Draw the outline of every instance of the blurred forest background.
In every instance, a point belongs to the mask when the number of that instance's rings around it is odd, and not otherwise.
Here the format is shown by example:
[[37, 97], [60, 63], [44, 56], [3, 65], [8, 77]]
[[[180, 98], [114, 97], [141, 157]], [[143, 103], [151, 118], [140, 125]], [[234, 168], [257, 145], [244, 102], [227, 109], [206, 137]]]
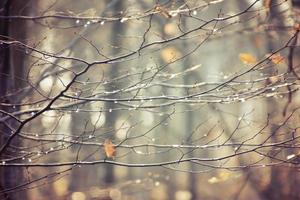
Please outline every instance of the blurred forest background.
[[169, 199], [182, 200], [300, 200], [300, 173], [299, 169], [300, 157], [299, 131], [300, 113], [299, 81], [300, 77], [299, 25], [300, 1], [296, 0], [94, 0], [83, 1], [61, 0], [1, 0], [0, 8], [0, 199], [66, 200], [126, 199], [165, 200]]

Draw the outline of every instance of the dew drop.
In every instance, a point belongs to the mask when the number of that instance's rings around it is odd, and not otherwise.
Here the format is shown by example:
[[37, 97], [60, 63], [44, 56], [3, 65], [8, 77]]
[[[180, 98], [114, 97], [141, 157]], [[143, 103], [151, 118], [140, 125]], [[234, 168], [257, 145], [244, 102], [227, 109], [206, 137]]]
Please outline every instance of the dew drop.
[[126, 22], [129, 18], [125, 18], [125, 17], [121, 19], [120, 22], [122, 23]]

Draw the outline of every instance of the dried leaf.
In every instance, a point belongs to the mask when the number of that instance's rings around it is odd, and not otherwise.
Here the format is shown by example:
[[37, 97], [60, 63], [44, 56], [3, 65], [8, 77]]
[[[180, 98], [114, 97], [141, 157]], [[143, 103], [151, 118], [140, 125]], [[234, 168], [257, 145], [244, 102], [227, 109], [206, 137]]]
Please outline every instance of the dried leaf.
[[276, 54], [272, 54], [274, 55], [268, 54], [265, 56], [269, 58], [268, 59], [272, 61], [275, 65], [279, 64], [283, 64], [285, 60], [283, 56], [282, 56], [278, 53]]
[[104, 143], [104, 150], [107, 158], [112, 158], [114, 159], [116, 152], [116, 145], [112, 143], [112, 141], [110, 139], [106, 139]]
[[155, 8], [155, 10], [159, 12], [161, 14], [166, 18], [172, 18], [172, 16], [166, 9], [161, 6], [157, 5]]
[[243, 63], [248, 64], [253, 64], [257, 62], [256, 58], [252, 55], [248, 53], [240, 53], [239, 56], [240, 59]]
[[271, 0], [263, 0], [263, 6], [267, 9], [269, 10], [271, 5]]
[[267, 78], [266, 81], [267, 84], [274, 84], [281, 81], [281, 77], [279, 76], [271, 76]]

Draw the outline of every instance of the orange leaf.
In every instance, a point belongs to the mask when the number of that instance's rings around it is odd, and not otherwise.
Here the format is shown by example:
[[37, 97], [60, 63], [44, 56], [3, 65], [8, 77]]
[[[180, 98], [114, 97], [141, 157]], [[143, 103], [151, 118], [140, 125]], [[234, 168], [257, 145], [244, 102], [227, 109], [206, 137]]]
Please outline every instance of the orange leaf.
[[282, 56], [278, 53], [276, 54], [272, 54], [274, 55], [268, 54], [265, 56], [269, 58], [268, 59], [272, 61], [273, 63], [277, 65], [277, 64], [281, 64], [284, 63], [284, 57]]
[[108, 158], [114, 158], [116, 153], [116, 145], [112, 143], [113, 142], [109, 139], [106, 139], [104, 143], [104, 150], [107, 157]]
[[252, 55], [248, 53], [240, 53], [239, 56], [240, 59], [243, 63], [248, 64], [253, 64], [257, 62], [256, 58]]
[[264, 0], [263, 2], [263, 6], [268, 9], [270, 9], [271, 4], [271, 0]]

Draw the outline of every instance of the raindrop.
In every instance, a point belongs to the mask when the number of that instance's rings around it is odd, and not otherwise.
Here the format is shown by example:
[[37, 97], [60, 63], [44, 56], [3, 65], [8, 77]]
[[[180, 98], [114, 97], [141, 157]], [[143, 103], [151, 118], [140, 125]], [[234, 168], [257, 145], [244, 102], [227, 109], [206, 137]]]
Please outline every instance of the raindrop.
[[294, 154], [290, 154], [292, 155], [288, 155], [286, 158], [287, 160], [288, 158], [288, 160], [293, 158], [297, 156]]
[[159, 180], [158, 182], [157, 180], [155, 183], [155, 186], [159, 186], [160, 184]]
[[125, 17], [121, 19], [120, 22], [122, 23], [126, 22], [129, 18], [125, 18]]
[[89, 140], [90, 139], [94, 137], [91, 135], [88, 136]]
[[89, 21], [88, 20], [86, 24], [89, 25], [92, 23]]
[[49, 149], [52, 151], [55, 149], [52, 147]]
[[105, 21], [101, 21], [100, 24], [100, 25], [104, 25], [105, 23]]
[[80, 22], [79, 18], [77, 21], [76, 19], [76, 24], [79, 24]]
[[25, 157], [22, 157], [22, 160], [25, 160]]
[[110, 114], [112, 111], [111, 107], [109, 110]]
[[195, 9], [192, 14], [195, 15], [197, 15], [197, 11]]
[[31, 160], [29, 157], [28, 162], [32, 162], [32, 158]]
[[117, 104], [119, 102], [115, 100], [114, 103]]
[[5, 165], [7, 163], [4, 161], [2, 161], [2, 165]]
[[36, 112], [31, 112], [32, 117], [35, 113]]

